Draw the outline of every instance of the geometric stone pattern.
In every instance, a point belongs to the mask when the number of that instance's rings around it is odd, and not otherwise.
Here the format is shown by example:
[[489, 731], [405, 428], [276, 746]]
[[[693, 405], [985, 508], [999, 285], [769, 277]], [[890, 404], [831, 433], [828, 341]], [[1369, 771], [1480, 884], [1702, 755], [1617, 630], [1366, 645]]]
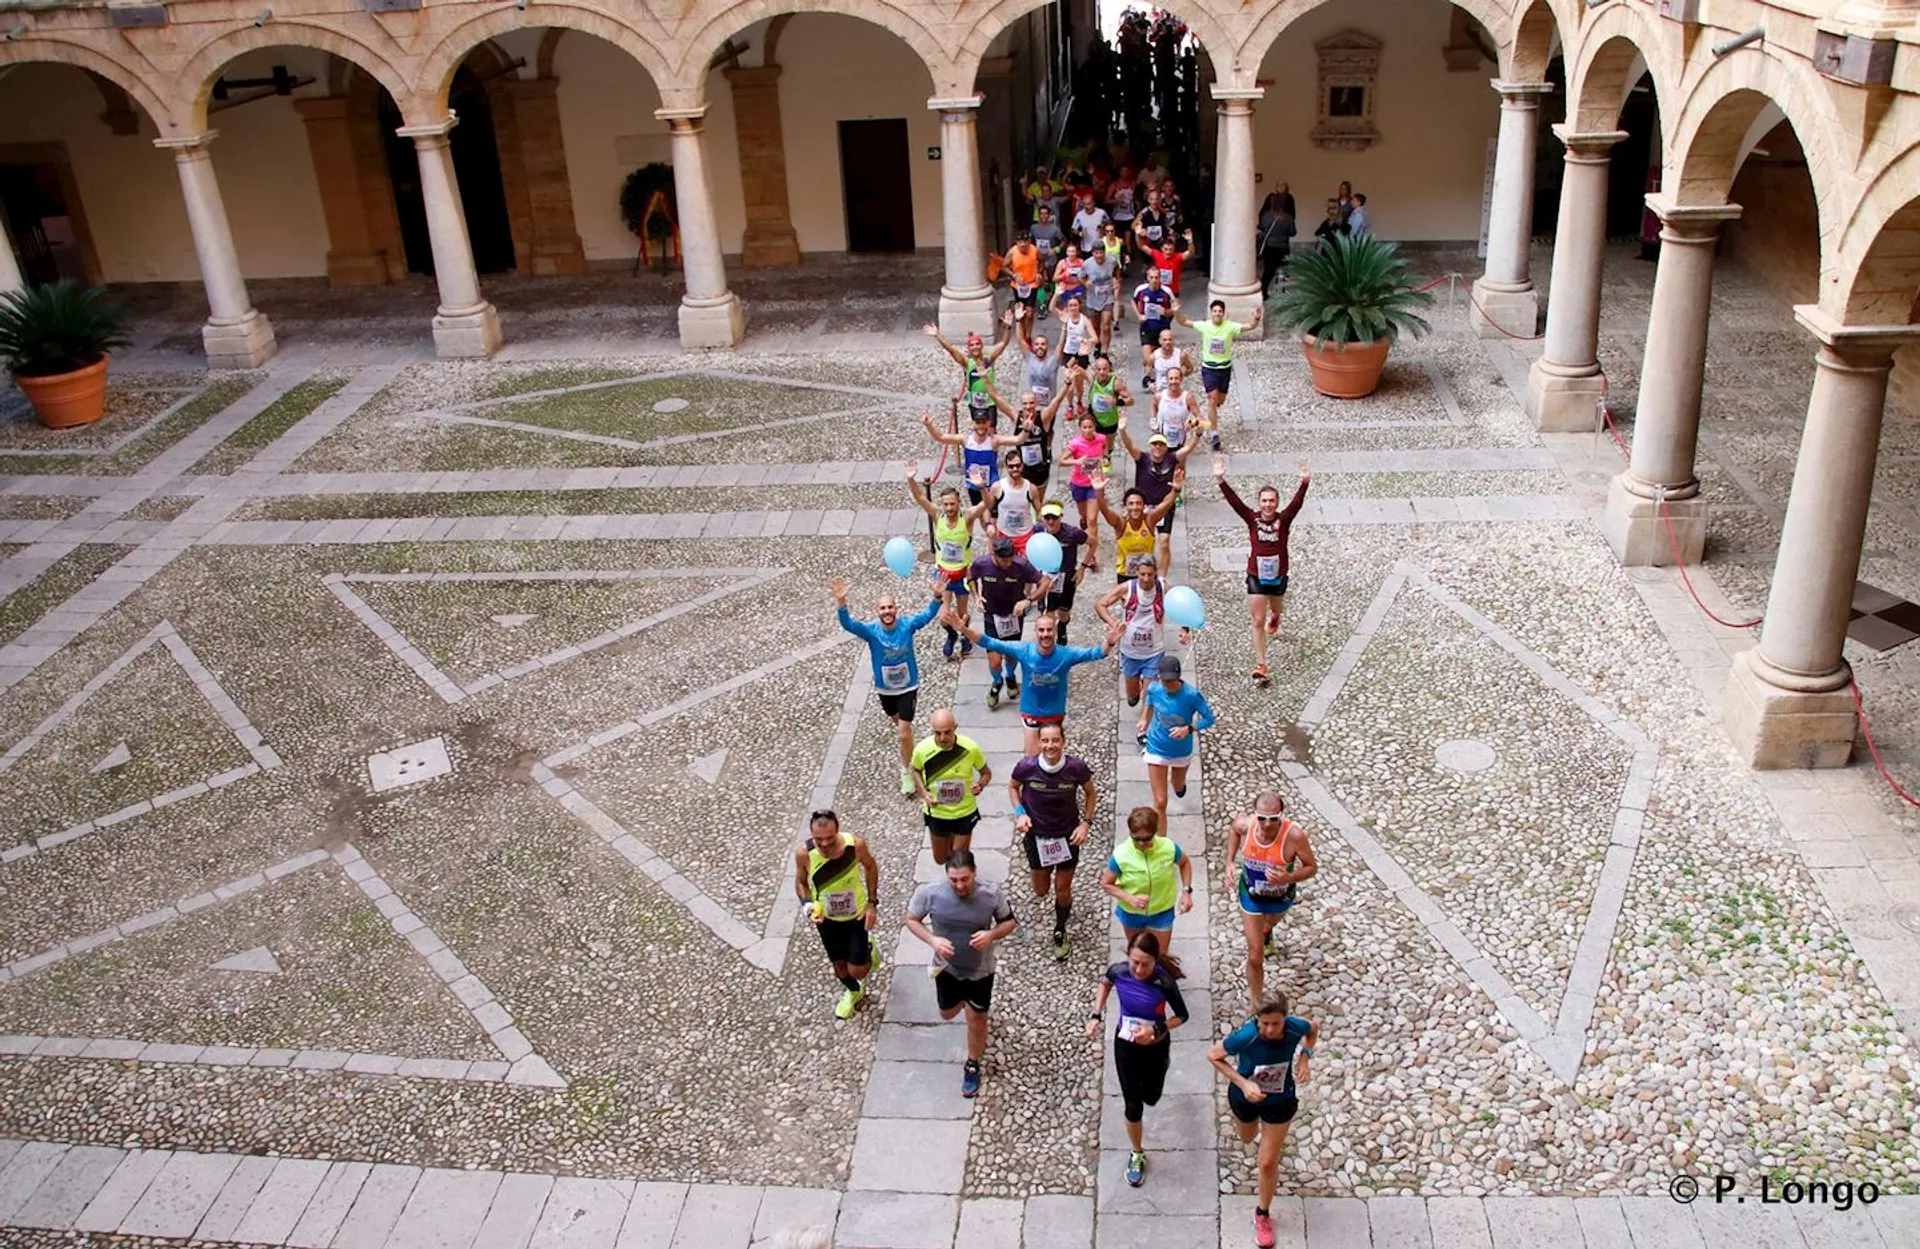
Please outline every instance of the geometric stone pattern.
[[[1632, 757], [1618, 811], [1555, 1021], [1551, 1025], [1515, 993], [1512, 986], [1427, 891], [1418, 886], [1391, 850], [1363, 826], [1306, 764], [1283, 759], [1279, 766], [1326, 821], [1419, 920], [1435, 943], [1449, 954], [1492, 1001], [1501, 1016], [1562, 1080], [1571, 1083], [1578, 1073], [1599, 989], [1607, 966], [1659, 762], [1658, 750], [1638, 728], [1611, 712], [1512, 635], [1407, 562], [1397, 564], [1299, 717], [1299, 728], [1310, 733], [1322, 724], [1398, 597], [1409, 585], [1423, 592], [1509, 654], [1548, 687], [1584, 712], [1597, 726], [1632, 749]], [[1483, 742], [1447, 742], [1440, 749], [1475, 747], [1491, 755]], [[1470, 763], [1491, 766], [1492, 759], [1475, 758]]]
[[452, 765], [443, 737], [433, 737], [417, 743], [370, 755], [367, 760], [370, 788], [375, 794], [420, 783], [451, 773]]
[[[183, 639], [169, 622], [164, 620], [89, 680], [81, 689], [0, 756], [0, 774], [8, 770], [50, 734], [70, 719], [89, 699], [157, 643], [180, 665], [199, 693], [254, 761], [148, 798], [50, 834], [0, 850], [0, 863], [40, 852], [135, 817], [221, 788], [262, 771], [281, 767], [280, 758]], [[125, 749], [123, 745], [94, 767], [96, 772], [116, 765], [107, 763]]]

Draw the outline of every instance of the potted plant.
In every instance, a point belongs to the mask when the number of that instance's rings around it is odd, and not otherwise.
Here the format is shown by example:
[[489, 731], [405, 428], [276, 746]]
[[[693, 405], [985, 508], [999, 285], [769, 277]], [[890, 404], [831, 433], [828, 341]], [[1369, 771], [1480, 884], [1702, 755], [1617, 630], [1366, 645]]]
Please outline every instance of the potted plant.
[[1411, 268], [1395, 245], [1370, 236], [1334, 235], [1312, 251], [1295, 254], [1291, 266], [1291, 279], [1273, 307], [1272, 320], [1278, 325], [1300, 331], [1315, 390], [1334, 398], [1359, 398], [1372, 393], [1378, 387], [1390, 345], [1402, 333], [1417, 337], [1430, 331], [1430, 325], [1415, 311], [1432, 305], [1432, 294], [1414, 288]]
[[641, 241], [641, 253], [635, 266], [653, 259], [662, 275], [668, 271], [671, 257], [677, 250], [677, 223], [674, 216], [675, 188], [673, 169], [669, 164], [655, 162], [637, 168], [628, 175], [621, 188], [619, 207], [623, 224]]
[[42, 422], [50, 428], [65, 428], [97, 422], [103, 412], [109, 351], [128, 342], [120, 310], [104, 300], [102, 288], [82, 288], [67, 280], [0, 295], [0, 358]]

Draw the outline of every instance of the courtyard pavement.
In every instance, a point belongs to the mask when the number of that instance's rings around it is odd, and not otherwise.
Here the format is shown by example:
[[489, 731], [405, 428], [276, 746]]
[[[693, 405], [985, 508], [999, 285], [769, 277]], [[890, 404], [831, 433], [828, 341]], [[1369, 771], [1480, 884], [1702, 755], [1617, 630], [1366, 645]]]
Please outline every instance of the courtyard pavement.
[[[856, 645], [834, 624], [826, 581], [848, 574], [858, 615], [898, 583], [879, 563], [885, 536], [925, 532], [903, 489], [907, 459], [934, 466], [917, 414], [945, 410], [958, 372], [915, 331], [934, 306], [862, 271], [827, 296], [808, 278], [756, 278], [741, 352], [681, 354], [663, 292], [595, 276], [572, 311], [554, 287], [494, 282], [511, 346], [493, 363], [425, 360], [429, 296], [256, 289], [285, 348], [263, 371], [212, 377], [193, 367], [193, 306], [153, 292], [101, 425], [57, 439], [0, 399], [0, 1068], [0, 1244], [753, 1245], [817, 1224], [847, 1247], [1250, 1244], [1251, 1156], [1232, 1133], [1204, 1048], [1246, 1016], [1242, 942], [1219, 882], [1227, 820], [1277, 785], [1323, 863], [1280, 930], [1268, 976], [1323, 1033], [1282, 1167], [1282, 1245], [1906, 1245], [1920, 1242], [1910, 1044], [1920, 1028], [1920, 825], [1870, 768], [1759, 776], [1741, 767], [1717, 729], [1727, 662], [1752, 636], [1708, 623], [1673, 572], [1617, 568], [1594, 523], [1619, 453], [1603, 437], [1535, 435], [1515, 399], [1532, 345], [1476, 341], [1444, 297], [1435, 337], [1398, 346], [1380, 394], [1356, 405], [1316, 397], [1290, 343], [1244, 343], [1226, 435], [1235, 485], [1288, 481], [1301, 454], [1315, 468], [1271, 687], [1253, 687], [1239, 582], [1246, 540], [1197, 456], [1172, 570], [1209, 604], [1189, 669], [1220, 715], [1171, 829], [1195, 857], [1203, 903], [1176, 926], [1191, 1006], [1163, 1104], [1147, 1114], [1148, 1184], [1128, 1190], [1113, 1079], [1082, 1025], [1112, 939], [1092, 871], [1083, 871], [1065, 966], [1019, 873], [981, 1098], [958, 1097], [959, 1028], [938, 1024], [918, 942], [895, 935], [910, 883], [933, 873]], [[1700, 595], [1727, 619], [1762, 609], [1814, 357], [1783, 301], [1737, 270], [1717, 282], [1701, 472], [1712, 510]], [[832, 804], [881, 859], [886, 960], [867, 1010], [836, 1024], [834, 983], [792, 900], [791, 863], [808, 811]], [[1908, 414], [1890, 412], [1862, 580], [1897, 599], [1920, 599], [1919, 437]], [[1110, 667], [1074, 678], [1069, 739], [1100, 780], [1097, 850], [1146, 785]], [[1920, 766], [1920, 652], [1850, 645], [1876, 735], [1897, 772]], [[923, 639], [923, 709], [952, 704], [1003, 780], [1020, 748], [1015, 713], [985, 708], [983, 664], [943, 665]], [[1610, 255], [1603, 349], [1626, 434], [1653, 268]], [[995, 879], [1017, 858], [1000, 781], [983, 796], [982, 859]], [[1827, 1184], [1820, 1204], [1764, 1201], [1803, 1181]], [[1473, 270], [1471, 256], [1436, 253], [1428, 271]], [[1837, 1183], [1885, 1195], [1838, 1210]]]

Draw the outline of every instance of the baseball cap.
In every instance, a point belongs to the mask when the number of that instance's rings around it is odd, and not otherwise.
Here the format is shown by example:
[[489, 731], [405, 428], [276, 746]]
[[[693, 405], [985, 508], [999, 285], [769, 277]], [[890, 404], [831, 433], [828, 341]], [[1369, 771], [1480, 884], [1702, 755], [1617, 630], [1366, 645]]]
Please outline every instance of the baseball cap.
[[1150, 436], [1148, 440], [1149, 444], [1158, 443], [1166, 445], [1171, 445], [1168, 439], [1164, 434], [1156, 433]]
[[1012, 556], [1015, 551], [1015, 546], [1012, 540], [1006, 537], [1001, 537], [994, 541], [992, 550], [995, 555], [1002, 556]]
[[1041, 507], [1040, 512], [1041, 517], [1059, 517], [1064, 515], [1063, 506], [1057, 502], [1049, 502]]
[[1172, 679], [1180, 679], [1182, 675], [1182, 665], [1180, 660], [1177, 656], [1163, 654], [1159, 660], [1157, 670], [1158, 677], [1163, 680]]

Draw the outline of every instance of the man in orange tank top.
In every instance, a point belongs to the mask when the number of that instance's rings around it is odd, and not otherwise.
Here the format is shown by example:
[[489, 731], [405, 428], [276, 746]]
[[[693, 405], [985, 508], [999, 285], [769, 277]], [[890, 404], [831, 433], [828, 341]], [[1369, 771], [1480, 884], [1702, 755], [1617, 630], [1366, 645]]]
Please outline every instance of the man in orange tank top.
[[1270, 953], [1272, 925], [1296, 902], [1298, 882], [1315, 876], [1319, 867], [1304, 830], [1284, 816], [1284, 802], [1279, 793], [1268, 789], [1257, 796], [1254, 814], [1235, 818], [1229, 843], [1234, 849], [1226, 877], [1226, 894], [1239, 904], [1247, 950], [1247, 977], [1251, 1000], [1259, 1003], [1264, 992], [1264, 958]]

